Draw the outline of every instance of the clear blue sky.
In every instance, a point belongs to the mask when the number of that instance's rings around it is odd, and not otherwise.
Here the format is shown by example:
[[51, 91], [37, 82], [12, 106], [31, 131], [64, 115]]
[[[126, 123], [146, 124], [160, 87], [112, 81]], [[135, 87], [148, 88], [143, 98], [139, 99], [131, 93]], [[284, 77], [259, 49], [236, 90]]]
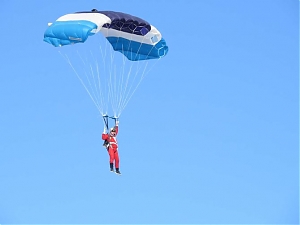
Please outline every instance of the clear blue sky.
[[[131, 224], [135, 223], [154, 224], [180, 223], [187, 224], [299, 224], [299, 0], [254, 0], [250, 1], [222, 0], [155, 0], [151, 1], [133, 0], [98, 1], [94, 0], [54, 1], [16, 1], [2, 0], [0, 5], [1, 33], [0, 80], [0, 224], [7, 224], [72, 224]], [[120, 117], [119, 148], [122, 176], [109, 173], [108, 154], [102, 146], [101, 134], [103, 129], [102, 119], [91, 100], [70, 68], [55, 48], [43, 41], [43, 35], [48, 23], [67, 13], [93, 9], [125, 12], [144, 18], [160, 30], [169, 46], [169, 54], [160, 61], [146, 77]]]

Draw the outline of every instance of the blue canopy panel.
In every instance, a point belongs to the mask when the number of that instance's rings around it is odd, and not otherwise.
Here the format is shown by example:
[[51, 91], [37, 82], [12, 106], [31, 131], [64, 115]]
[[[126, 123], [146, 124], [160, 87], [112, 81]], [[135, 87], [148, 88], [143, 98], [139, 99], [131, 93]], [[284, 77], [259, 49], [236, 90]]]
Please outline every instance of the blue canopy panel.
[[168, 52], [168, 48], [164, 39], [162, 39], [157, 43], [154, 45], [138, 42], [120, 37], [107, 37], [107, 39], [111, 44], [114, 50], [120, 52], [125, 55], [128, 59], [132, 61], [145, 60], [152, 59], [156, 59], [164, 57], [167, 53]]
[[55, 22], [45, 31], [44, 36], [44, 41], [53, 45], [56, 47], [61, 46], [78, 43], [82, 43], [86, 41], [89, 36], [94, 35], [94, 33], [90, 31], [97, 29], [97, 25], [94, 23], [89, 21], [82, 20], [84, 21], [57, 21]]

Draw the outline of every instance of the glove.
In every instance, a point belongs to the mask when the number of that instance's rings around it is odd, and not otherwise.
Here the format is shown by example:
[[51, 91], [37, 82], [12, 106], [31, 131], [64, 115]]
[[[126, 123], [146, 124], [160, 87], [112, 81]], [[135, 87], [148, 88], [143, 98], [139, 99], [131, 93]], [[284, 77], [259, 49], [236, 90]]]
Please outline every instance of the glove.
[[119, 121], [117, 119], [116, 121], [116, 126], [120, 125], [119, 124]]

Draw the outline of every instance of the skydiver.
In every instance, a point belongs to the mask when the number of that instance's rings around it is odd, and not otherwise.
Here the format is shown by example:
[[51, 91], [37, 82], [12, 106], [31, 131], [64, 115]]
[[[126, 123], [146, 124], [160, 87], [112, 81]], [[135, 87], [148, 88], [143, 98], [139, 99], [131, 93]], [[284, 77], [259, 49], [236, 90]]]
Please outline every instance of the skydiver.
[[[117, 139], [116, 137], [118, 133], [118, 127], [119, 121], [117, 120], [115, 121], [115, 125], [112, 129], [111, 127], [110, 130], [109, 135], [106, 130], [106, 126], [104, 126], [104, 130], [102, 136], [103, 141], [104, 139], [104, 146], [105, 146], [107, 150], [109, 155], [110, 171], [115, 173], [121, 175], [121, 173], [119, 169], [119, 163], [118, 146]], [[114, 171], [114, 164], [115, 162], [115, 167], [116, 171]]]

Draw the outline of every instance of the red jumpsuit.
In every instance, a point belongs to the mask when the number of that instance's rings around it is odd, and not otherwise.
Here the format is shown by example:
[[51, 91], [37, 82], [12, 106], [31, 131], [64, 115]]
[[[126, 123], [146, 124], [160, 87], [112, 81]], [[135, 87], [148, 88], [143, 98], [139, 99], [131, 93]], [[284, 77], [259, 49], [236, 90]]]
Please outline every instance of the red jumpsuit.
[[[102, 133], [102, 139], [105, 140], [107, 140], [109, 143], [108, 151], [110, 159], [110, 163], [114, 163], [115, 160], [115, 168], [119, 168], [119, 164], [118, 147], [117, 138], [112, 136], [109, 134]], [[117, 137], [118, 131], [118, 126], [116, 126], [114, 127]]]

